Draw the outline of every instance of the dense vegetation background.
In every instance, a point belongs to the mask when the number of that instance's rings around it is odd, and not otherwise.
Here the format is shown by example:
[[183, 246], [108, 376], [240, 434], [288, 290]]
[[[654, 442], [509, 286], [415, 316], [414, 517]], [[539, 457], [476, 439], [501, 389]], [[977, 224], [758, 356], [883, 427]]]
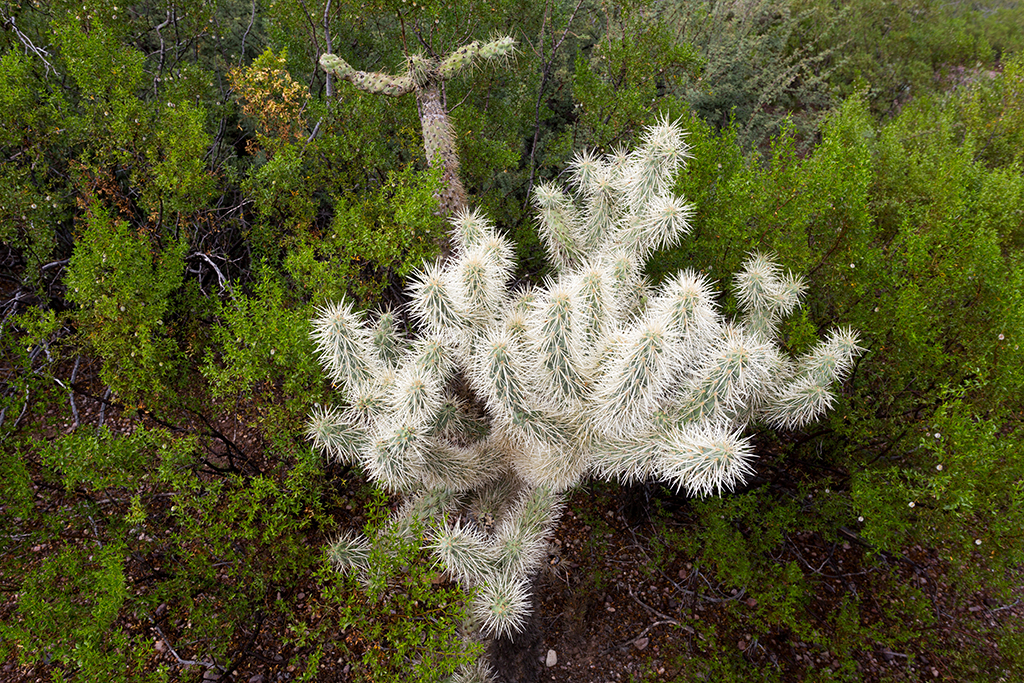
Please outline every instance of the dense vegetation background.
[[[319, 459], [305, 438], [305, 415], [330, 396], [307, 335], [316, 306], [346, 296], [365, 306], [401, 306], [403, 279], [435, 252], [445, 227], [435, 212], [437, 175], [426, 168], [414, 98], [381, 98], [329, 80], [315, 66], [321, 53], [335, 51], [361, 70], [399, 70], [408, 51], [447, 52], [470, 40], [511, 33], [520, 49], [511, 66], [483, 68], [447, 84], [469, 199], [517, 242], [522, 280], [539, 280], [547, 267], [531, 221], [529, 192], [539, 182], [556, 178], [576, 151], [628, 145], [643, 125], [663, 116], [684, 121], [694, 157], [676, 185], [697, 209], [685, 246], [653, 258], [652, 280], [686, 265], [710, 274], [724, 289], [750, 249], [769, 251], [809, 282], [806, 306], [787, 323], [786, 345], [796, 352], [833, 324], [857, 328], [867, 349], [829, 419], [800, 434], [762, 432], [758, 474], [746, 490], [715, 500], [683, 500], [653, 484], [623, 493], [597, 486], [607, 519], [587, 495], [576, 496], [575, 517], [648, 529], [651, 571], [704, 568], [705, 591], [748, 598], [711, 619], [677, 603], [672, 621], [704, 635], [638, 654], [682, 681], [701, 673], [715, 680], [1012, 680], [1024, 676], [1024, 635], [1011, 607], [1020, 600], [1024, 551], [1024, 59], [1024, 9], [1015, 2], [744, 0], [716, 2], [349, 2], [333, 0], [85, 2], [6, 0], [0, 4], [0, 563], [0, 652], [4, 677], [55, 680], [182, 680], [234, 675], [336, 680], [427, 680], [468, 656], [458, 649], [459, 590], [433, 574], [419, 547], [402, 547], [389, 585], [361, 587], [331, 570], [325, 542], [346, 528], [378, 524], [392, 504], [355, 472]], [[787, 558], [808, 538], [825, 549], [854, 546], [854, 569]], [[583, 563], [576, 590], [607, 593], [610, 577]], [[827, 580], [839, 576], [838, 590], [827, 613], [811, 608]], [[829, 657], [789, 656], [796, 640]]]

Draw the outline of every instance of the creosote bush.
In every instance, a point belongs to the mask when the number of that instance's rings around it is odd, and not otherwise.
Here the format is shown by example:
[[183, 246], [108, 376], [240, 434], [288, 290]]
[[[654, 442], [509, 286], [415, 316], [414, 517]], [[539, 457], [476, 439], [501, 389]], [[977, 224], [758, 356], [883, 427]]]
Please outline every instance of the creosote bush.
[[[570, 169], [572, 194], [551, 183], [537, 188], [534, 196], [541, 234], [556, 273], [540, 287], [510, 287], [512, 247], [479, 212], [462, 212], [453, 219], [453, 258], [424, 268], [410, 288], [410, 307], [419, 327], [410, 339], [400, 337], [396, 313], [384, 311], [369, 322], [347, 302], [322, 308], [312, 331], [323, 366], [344, 395], [345, 407], [317, 407], [308, 430], [317, 447], [341, 462], [360, 464], [379, 485], [407, 499], [392, 523], [398, 530], [424, 524], [437, 560], [449, 574], [474, 591], [473, 627], [482, 636], [509, 637], [522, 629], [530, 607], [529, 578], [545, 555], [545, 538], [558, 518], [563, 492], [589, 477], [626, 482], [658, 479], [692, 495], [707, 496], [735, 487], [752, 471], [753, 449], [743, 430], [757, 420], [782, 429], [805, 425], [833, 404], [832, 384], [846, 375], [860, 351], [854, 332], [837, 329], [799, 358], [788, 357], [779, 347], [779, 323], [797, 308], [804, 284], [761, 254], [751, 254], [734, 281], [740, 313], [728, 320], [718, 311], [710, 281], [686, 269], [654, 289], [642, 277], [643, 264], [653, 251], [674, 245], [687, 233], [691, 207], [669, 189], [688, 152], [679, 126], [665, 121], [647, 129], [638, 149], [602, 157], [587, 152], [577, 156]], [[343, 537], [331, 552], [341, 568], [367, 569], [368, 543], [361, 538]]]

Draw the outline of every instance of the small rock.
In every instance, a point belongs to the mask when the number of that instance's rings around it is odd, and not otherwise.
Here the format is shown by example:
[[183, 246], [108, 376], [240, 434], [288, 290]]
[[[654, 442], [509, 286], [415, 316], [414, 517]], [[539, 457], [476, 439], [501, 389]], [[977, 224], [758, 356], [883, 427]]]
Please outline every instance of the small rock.
[[248, 683], [264, 683], [265, 680], [263, 674], [256, 674], [248, 679]]
[[681, 569], [678, 571], [678, 575], [679, 579], [684, 580], [688, 577], [688, 573], [686, 569]]
[[551, 668], [557, 665], [557, 655], [555, 650], [549, 649], [547, 653], [545, 661], [545, 665], [547, 668]]
[[747, 646], [747, 644], [744, 640], [740, 640], [737, 645], [739, 650], [745, 650]]
[[748, 606], [752, 608], [756, 607], [758, 603], [757, 602], [755, 598], [751, 597], [748, 597], [745, 602]]
[[644, 650], [648, 646], [649, 642], [649, 638], [644, 637], [634, 640], [634, 646], [639, 650]]

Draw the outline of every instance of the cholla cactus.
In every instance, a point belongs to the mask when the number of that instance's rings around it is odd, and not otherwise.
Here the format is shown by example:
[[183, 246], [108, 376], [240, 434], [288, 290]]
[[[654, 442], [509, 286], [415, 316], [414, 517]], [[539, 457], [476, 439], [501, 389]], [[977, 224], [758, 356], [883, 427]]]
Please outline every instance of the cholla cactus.
[[514, 53], [514, 43], [512, 37], [501, 37], [483, 44], [475, 41], [456, 50], [443, 59], [436, 59], [414, 54], [407, 57], [407, 73], [397, 76], [382, 73], [358, 71], [336, 55], [324, 54], [320, 60], [321, 67], [329, 73], [352, 83], [355, 87], [368, 92], [397, 97], [412, 92], [416, 93], [427, 161], [432, 167], [440, 166], [442, 170], [442, 188], [438, 197], [441, 215], [452, 216], [465, 207], [466, 194], [458, 174], [459, 163], [454, 134], [443, 99], [441, 85], [475, 63], [482, 61], [505, 61]]
[[[836, 330], [803, 357], [792, 360], [778, 348], [778, 323], [798, 305], [804, 285], [759, 253], [750, 256], [734, 283], [742, 314], [727, 321], [716, 307], [710, 281], [687, 269], [654, 289], [643, 280], [642, 263], [656, 249], [676, 244], [688, 230], [689, 205], [670, 192], [673, 176], [687, 155], [682, 133], [675, 124], [663, 122], [648, 129], [638, 150], [609, 156], [579, 155], [570, 168], [573, 196], [554, 184], [537, 188], [535, 195], [542, 235], [556, 272], [542, 287], [511, 289], [512, 248], [482, 214], [462, 211], [453, 221], [455, 252], [449, 261], [425, 268], [410, 289], [411, 309], [420, 327], [413, 339], [399, 339], [394, 314], [383, 313], [370, 322], [346, 303], [325, 307], [315, 322], [313, 335], [329, 376], [343, 389], [346, 407], [316, 410], [308, 430], [317, 447], [342, 462], [360, 464], [379, 485], [408, 499], [394, 524], [426, 523], [435, 555], [450, 575], [474, 590], [476, 625], [484, 635], [507, 636], [520, 630], [529, 607], [529, 577], [545, 555], [545, 538], [558, 518], [563, 493], [587, 477], [633, 482], [655, 479], [699, 497], [731, 489], [752, 471], [753, 449], [742, 433], [753, 420], [788, 429], [806, 424], [831, 407], [831, 385], [845, 376], [861, 351], [851, 330]], [[333, 552], [341, 566], [359, 568], [368, 554], [364, 542], [345, 537]]]

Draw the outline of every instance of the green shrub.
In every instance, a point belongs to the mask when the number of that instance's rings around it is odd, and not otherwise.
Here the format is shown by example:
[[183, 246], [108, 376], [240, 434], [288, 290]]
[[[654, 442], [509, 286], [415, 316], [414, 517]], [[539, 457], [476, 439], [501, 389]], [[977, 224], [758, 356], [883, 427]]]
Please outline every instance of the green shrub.
[[305, 332], [312, 306], [296, 298], [279, 275], [264, 262], [256, 266], [250, 293], [243, 293], [240, 285], [236, 285], [228, 299], [219, 305], [209, 333], [210, 343], [200, 370], [209, 382], [212, 397], [217, 400], [242, 397], [258, 402], [263, 413], [260, 417], [264, 427], [273, 433], [281, 429], [297, 429], [307, 405], [322, 399], [323, 385], [315, 363], [310, 360], [312, 346]]
[[436, 212], [437, 203], [433, 196], [438, 184], [437, 171], [422, 173], [409, 166], [400, 171], [389, 173], [385, 182], [375, 191], [356, 198], [343, 194], [335, 197], [333, 218], [323, 234], [308, 236], [297, 241], [285, 259], [285, 268], [314, 301], [321, 302], [345, 293], [365, 305], [378, 302], [391, 287], [404, 281], [411, 273], [438, 254], [437, 245], [443, 232], [442, 222]]
[[[185, 660], [212, 661], [224, 668], [242, 663], [248, 654], [236, 645], [264, 620], [287, 625], [294, 635], [324, 627], [324, 620], [292, 616], [296, 609], [296, 586], [312, 582], [323, 558], [309, 551], [307, 539], [334, 525], [324, 508], [337, 502], [326, 487], [319, 457], [284, 434], [266, 445], [273, 464], [267, 473], [249, 478], [219, 475], [216, 457], [202, 454], [195, 438], [174, 438], [166, 431], [137, 427], [131, 434], [114, 435], [103, 429], [97, 437], [79, 430], [42, 447], [37, 466], [65, 492], [57, 515], [46, 511], [53, 502], [49, 487], [41, 487], [22, 518], [7, 520], [25, 532], [13, 535], [7, 544], [20, 551], [3, 553], [3, 574], [18, 578], [17, 616], [0, 624], [0, 652], [29, 664], [52, 664], [56, 675], [83, 680], [167, 680], [169, 659], [155, 667], [150, 627], [160, 628], [160, 637]], [[317, 655], [306, 645], [296, 646], [297, 667], [315, 673]]]
[[172, 240], [164, 244], [154, 236], [132, 230], [126, 222], [113, 219], [103, 207], [94, 206], [73, 254], [66, 278], [68, 298], [78, 306], [73, 318], [92, 349], [102, 361], [101, 378], [124, 402], [131, 404], [153, 404], [166, 397], [174, 378], [181, 372], [179, 350], [170, 332], [171, 294], [182, 285], [187, 244], [182, 240]]
[[0, 652], [9, 657], [15, 653], [21, 664], [53, 664], [60, 666], [53, 680], [63, 680], [62, 671], [68, 673], [73, 680], [96, 682], [125, 680], [152, 681], [167, 681], [167, 671], [162, 666], [154, 670], [146, 666], [150, 644], [144, 637], [132, 634], [116, 623], [129, 593], [124, 572], [128, 549], [123, 543], [108, 543], [99, 547], [64, 546], [26, 576], [19, 593], [16, 617], [0, 624]]
[[[730, 270], [751, 247], [776, 253], [786, 266], [809, 274], [810, 290], [806, 316], [793, 318], [785, 330], [787, 344], [798, 352], [809, 332], [839, 322], [865, 331], [864, 345], [872, 350], [861, 360], [832, 416], [789, 448], [792, 469], [829, 467], [850, 473], [831, 483], [845, 509], [834, 516], [860, 529], [878, 548], [896, 552], [911, 542], [947, 549], [957, 566], [971, 562], [996, 574], [1020, 559], [1006, 542], [991, 543], [984, 559], [969, 544], [991, 532], [998, 538], [1024, 522], [1012, 500], [1016, 489], [1010, 477], [1024, 391], [1020, 332], [1024, 327], [1024, 279], [1019, 248], [1021, 175], [1011, 158], [1001, 157], [1008, 167], [979, 152], [999, 148], [1001, 130], [983, 146], [958, 114], [960, 103], [979, 100], [975, 90], [953, 98], [920, 98], [884, 127], [871, 122], [864, 99], [849, 99], [825, 126], [823, 141], [805, 158], [796, 154], [791, 134], [775, 139], [769, 164], [742, 157], [728, 128], [719, 134], [697, 125], [690, 141], [711, 161], [691, 164], [677, 185], [698, 203], [693, 232], [702, 238], [657, 256], [649, 270], [655, 278], [686, 262], [712, 274]], [[934, 444], [921, 437], [948, 430], [960, 436], [941, 443], [944, 458], [958, 461], [957, 494], [988, 501], [971, 512], [947, 502], [927, 506], [929, 521], [922, 524], [923, 498], [935, 476]]]
[[883, 548], [895, 548], [919, 542], [935, 548], [963, 585], [1003, 592], [1015, 585], [1013, 570], [1024, 560], [1024, 551], [1018, 541], [1024, 514], [1024, 491], [1018, 474], [1024, 466], [1024, 440], [1020, 426], [1008, 426], [1000, 420], [980, 418], [957, 396], [963, 389], [948, 396], [918, 433], [918, 456], [904, 465], [853, 478], [853, 502], [864, 518], [864, 537]]
[[964, 93], [958, 95], [953, 102], [959, 113], [959, 120], [965, 133], [977, 147], [976, 156], [990, 167], [1006, 167], [1019, 169], [1024, 159], [1024, 84], [1024, 55], [1015, 55], [1003, 64], [1001, 73], [985, 72], [976, 74]]
[[81, 486], [88, 491], [102, 491], [111, 487], [128, 488], [138, 488], [152, 482], [151, 467], [158, 448], [165, 447], [169, 436], [163, 432], [140, 429], [126, 435], [114, 436], [105, 425], [94, 434], [83, 430], [43, 443], [40, 449], [40, 461], [43, 466], [57, 475], [58, 479], [69, 492]]
[[461, 633], [468, 616], [466, 606], [468, 598], [461, 588], [438, 572], [428, 552], [423, 528], [413, 528], [404, 533], [388, 522], [387, 495], [375, 488], [366, 510], [367, 520], [363, 533], [373, 540], [366, 563], [373, 570], [358, 578], [353, 572], [340, 577], [332, 568], [320, 577], [327, 587], [328, 599], [337, 605], [340, 626], [346, 630], [350, 651], [361, 662], [353, 673], [356, 681], [442, 681], [463, 665], [471, 664], [481, 653], [479, 644], [468, 646]]
[[[895, 116], [908, 101], [953, 88], [978, 75], [980, 70], [991, 67], [1001, 54], [1019, 51], [1024, 44], [1019, 21], [1020, 8], [997, 3], [950, 3], [937, 0], [917, 0], [913, 2], [885, 2], [881, 0], [859, 0], [838, 5], [817, 0], [803, 0], [794, 4], [809, 9], [804, 13], [807, 35], [823, 35], [823, 47], [834, 49], [834, 70], [829, 79], [845, 98], [868, 87], [867, 98], [874, 113]], [[825, 29], [837, 24], [838, 30], [824, 33]]]

